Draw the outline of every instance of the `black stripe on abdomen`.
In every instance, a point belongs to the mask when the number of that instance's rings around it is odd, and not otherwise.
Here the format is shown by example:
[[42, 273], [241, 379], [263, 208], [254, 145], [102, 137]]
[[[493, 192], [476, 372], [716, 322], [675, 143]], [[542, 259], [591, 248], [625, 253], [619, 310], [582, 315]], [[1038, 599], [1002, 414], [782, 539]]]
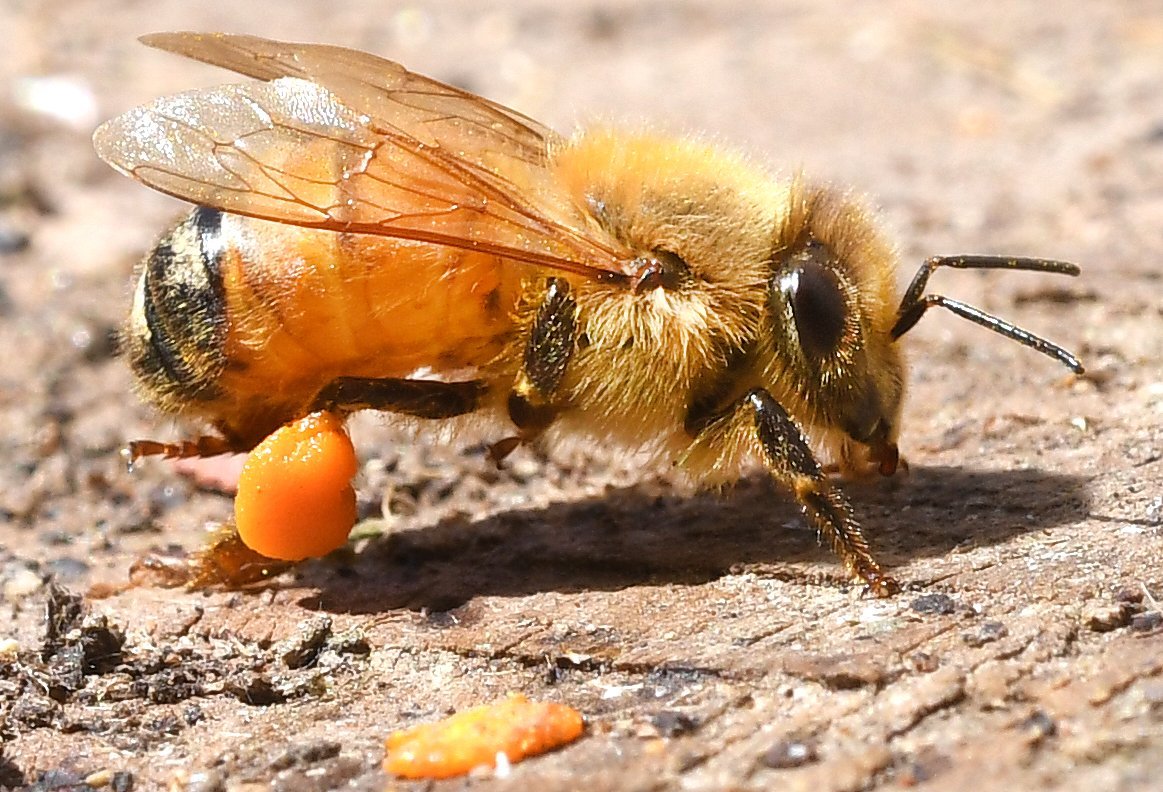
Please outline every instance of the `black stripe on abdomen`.
[[131, 364], [145, 388], [163, 408], [179, 409], [185, 401], [211, 399], [218, 395], [217, 380], [226, 364], [223, 348], [226, 332], [226, 305], [221, 268], [225, 245], [222, 233], [222, 212], [199, 206], [161, 238], [143, 262], [125, 341]]

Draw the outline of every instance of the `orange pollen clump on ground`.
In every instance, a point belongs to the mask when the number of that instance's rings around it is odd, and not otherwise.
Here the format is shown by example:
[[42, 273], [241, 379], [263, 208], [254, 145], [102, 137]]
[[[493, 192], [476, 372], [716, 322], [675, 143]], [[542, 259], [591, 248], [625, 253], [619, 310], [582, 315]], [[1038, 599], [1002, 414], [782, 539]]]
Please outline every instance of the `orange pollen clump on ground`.
[[465, 774], [479, 766], [494, 767], [501, 753], [512, 763], [558, 748], [575, 740], [583, 733], [585, 726], [582, 714], [570, 707], [557, 703], [533, 702], [519, 694], [500, 702], [468, 709], [436, 723], [424, 724], [393, 733], [386, 740], [388, 755], [384, 763], [385, 770], [397, 776], [413, 779], [441, 779]]

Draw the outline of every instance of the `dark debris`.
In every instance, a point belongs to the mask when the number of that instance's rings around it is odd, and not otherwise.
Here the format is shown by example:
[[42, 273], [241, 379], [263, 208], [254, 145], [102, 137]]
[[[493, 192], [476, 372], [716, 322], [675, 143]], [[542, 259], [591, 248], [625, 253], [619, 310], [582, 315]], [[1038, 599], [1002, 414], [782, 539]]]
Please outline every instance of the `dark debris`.
[[941, 593], [928, 593], [915, 598], [910, 604], [910, 608], [915, 612], [928, 615], [948, 615], [954, 613], [957, 609], [956, 601], [948, 595]]
[[1008, 629], [1003, 622], [995, 621], [985, 621], [979, 625], [975, 631], [966, 632], [962, 634], [962, 640], [967, 646], [978, 647], [1000, 640], [1008, 635]]
[[1130, 621], [1130, 629], [1135, 632], [1145, 633], [1154, 631], [1163, 626], [1163, 615], [1158, 611], [1149, 611], [1134, 615]]
[[[228, 696], [254, 706], [267, 706], [298, 698], [318, 697], [326, 693], [326, 673], [369, 654], [367, 639], [352, 631], [333, 637], [330, 618], [322, 617], [306, 622], [298, 634], [256, 654], [229, 652], [207, 640], [206, 646], [128, 645], [124, 630], [105, 616], [90, 612], [81, 597], [54, 583], [45, 588], [44, 635], [40, 646], [0, 665], [0, 737], [7, 739], [36, 729], [53, 729], [63, 733], [86, 732], [98, 734], [123, 750], [138, 751], [178, 734], [205, 718], [201, 707], [193, 703], [178, 707], [191, 699]], [[62, 787], [64, 775], [36, 781], [45, 789]]]
[[698, 719], [686, 713], [672, 710], [663, 710], [651, 716], [651, 723], [661, 737], [673, 738], [691, 734], [697, 731], [700, 724]]

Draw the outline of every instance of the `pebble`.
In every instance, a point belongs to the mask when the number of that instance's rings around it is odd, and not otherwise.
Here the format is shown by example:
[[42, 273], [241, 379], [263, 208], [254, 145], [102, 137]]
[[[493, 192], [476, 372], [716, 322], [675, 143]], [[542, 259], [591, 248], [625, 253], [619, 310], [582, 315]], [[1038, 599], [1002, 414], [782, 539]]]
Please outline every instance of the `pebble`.
[[1008, 635], [1008, 629], [1003, 623], [996, 621], [986, 621], [981, 624], [976, 632], [967, 632], [962, 635], [963, 642], [972, 647], [978, 647], [1001, 639]]
[[940, 593], [930, 593], [918, 597], [910, 603], [911, 609], [918, 613], [946, 615], [951, 614], [956, 610], [956, 603], [950, 596]]
[[1109, 632], [1124, 626], [1130, 623], [1133, 608], [1129, 603], [1121, 602], [1116, 604], [1106, 603], [1090, 607], [1085, 613], [1084, 622], [1088, 629], [1097, 632]]
[[43, 586], [43, 580], [40, 574], [26, 567], [17, 567], [4, 582], [2, 591], [5, 599], [10, 601], [24, 598], [38, 591]]
[[785, 769], [799, 767], [816, 761], [818, 757], [815, 745], [809, 742], [794, 740], [781, 740], [768, 748], [762, 756], [761, 761], [765, 766], [775, 769]]
[[0, 640], [0, 662], [11, 662], [17, 659], [20, 647], [19, 642], [12, 638], [4, 638]]
[[1160, 627], [1163, 623], [1163, 615], [1158, 611], [1150, 611], [1142, 613], [1136, 614], [1130, 619], [1130, 629], [1136, 632], [1150, 632]]

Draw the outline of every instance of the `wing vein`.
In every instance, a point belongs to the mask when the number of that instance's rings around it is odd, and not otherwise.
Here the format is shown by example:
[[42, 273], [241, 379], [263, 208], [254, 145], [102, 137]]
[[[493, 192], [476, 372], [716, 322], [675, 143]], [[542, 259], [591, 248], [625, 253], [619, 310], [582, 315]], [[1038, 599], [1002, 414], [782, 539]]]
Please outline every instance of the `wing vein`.
[[155, 189], [199, 204], [250, 217], [339, 232], [364, 233], [484, 252], [507, 260], [607, 281], [628, 283], [633, 253], [591, 220], [583, 201], [558, 179], [551, 151], [562, 139], [530, 118], [489, 100], [411, 72], [387, 59], [337, 47], [277, 42], [254, 37], [217, 34], [165, 33], [146, 37], [147, 44], [229, 69], [260, 81], [196, 90], [162, 99], [104, 124], [94, 137], [97, 150], [107, 161]]

